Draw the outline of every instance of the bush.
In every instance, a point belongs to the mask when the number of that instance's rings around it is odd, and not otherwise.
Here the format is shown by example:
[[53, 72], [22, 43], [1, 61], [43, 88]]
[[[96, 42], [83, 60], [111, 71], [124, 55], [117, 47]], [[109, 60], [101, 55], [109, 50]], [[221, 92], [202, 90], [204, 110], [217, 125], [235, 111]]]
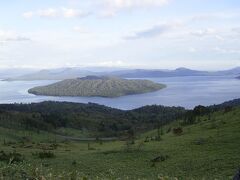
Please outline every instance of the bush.
[[168, 155], [161, 155], [156, 157], [153, 159], [149, 161], [153, 163], [152, 164], [151, 167], [155, 167], [156, 163], [165, 161], [170, 158], [169, 157]]
[[211, 122], [209, 126], [208, 125], [208, 129], [216, 129], [218, 127], [216, 123], [215, 122]]
[[4, 151], [0, 151], [0, 161], [3, 161], [10, 164], [21, 162], [23, 161], [23, 157], [20, 153], [14, 152], [16, 151], [9, 153], [5, 153]]
[[176, 135], [181, 135], [183, 133], [183, 129], [180, 127], [176, 128], [173, 129], [173, 134]]
[[32, 154], [32, 155], [37, 157], [41, 159], [43, 159], [54, 158], [55, 156], [55, 154], [53, 152], [49, 151], [44, 151], [40, 152], [37, 152]]
[[169, 127], [166, 132], [167, 133], [171, 132], [172, 129], [173, 128]]
[[193, 144], [198, 145], [202, 145], [207, 143], [207, 139], [205, 138], [198, 138], [194, 140], [193, 143]]

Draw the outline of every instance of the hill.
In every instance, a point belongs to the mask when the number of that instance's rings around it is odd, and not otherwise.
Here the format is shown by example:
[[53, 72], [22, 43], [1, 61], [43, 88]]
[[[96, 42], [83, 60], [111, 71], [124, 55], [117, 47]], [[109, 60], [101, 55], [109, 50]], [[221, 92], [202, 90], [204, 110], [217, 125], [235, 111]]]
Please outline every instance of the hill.
[[170, 77], [193, 76], [237, 76], [240, 72], [240, 68], [238, 67], [229, 70], [217, 71], [203, 71], [193, 70], [185, 68], [178, 68], [174, 70], [160, 69], [130, 69], [112, 68], [90, 67], [80, 68], [74, 67], [76, 68], [64, 68], [44, 70], [19, 76], [13, 74], [8, 78], [4, 81], [21, 81], [44, 80], [57, 80], [72, 79], [80, 77], [89, 76], [116, 76], [124, 78], [149, 78], [166, 77]]
[[64, 68], [50, 69], [46, 69], [31, 73], [23, 73], [19, 75], [17, 75], [9, 73], [7, 77], [9, 77], [4, 79], [6, 81], [24, 81], [43, 80], [58, 80], [71, 79], [81, 77], [89, 76], [89, 75], [93, 76], [110, 75], [114, 75], [114, 73], [113, 74], [111, 73], [116, 71], [116, 72], [126, 70], [122, 68], [116, 68], [110, 67], [112, 68], [106, 67], [74, 67], [70, 68]]
[[216, 74], [227, 75], [236, 75], [240, 74], [240, 67], [236, 67], [228, 70], [217, 71], [215, 72]]
[[8, 69], [0, 68], [0, 79], [7, 79], [11, 77], [18, 77], [23, 75], [24, 74], [35, 74], [38, 70], [39, 72], [39, 70], [24, 68], [12, 68]]
[[92, 72], [87, 70], [83, 70], [78, 68], [60, 68], [58, 69], [44, 70], [40, 70], [40, 71], [28, 74], [18, 76], [5, 79], [5, 81], [25, 81], [42, 80], [60, 80], [73, 78], [85, 76], [91, 74], [95, 74]]
[[155, 121], [159, 119], [163, 120], [165, 123], [170, 122], [180, 116], [185, 112], [185, 108], [177, 107], [151, 106], [146, 106], [138, 109], [126, 111], [112, 108], [101, 105], [91, 103], [87, 104], [63, 102], [53, 102], [47, 102], [28, 104], [0, 104], [0, 126], [6, 128], [23, 130], [26, 129], [35, 131], [39, 131], [41, 130], [53, 132], [62, 128], [66, 128], [75, 129], [80, 131], [83, 130], [89, 133], [84, 137], [109, 136], [116, 136], [123, 133], [133, 127], [134, 127], [140, 131], [144, 131], [152, 129], [155, 125]]
[[153, 70], [155, 69], [151, 70], [139, 69], [128, 71], [124, 71], [118, 72], [119, 74], [119, 76], [127, 78], [144, 78], [149, 77], [147, 78], [160, 77], [173, 77], [190, 76], [202, 76], [209, 75], [209, 72], [205, 71], [201, 71], [193, 70], [185, 68], [178, 68], [174, 70]]
[[[205, 179], [232, 179], [239, 167], [240, 162], [240, 158], [239, 154], [240, 150], [240, 131], [239, 133], [240, 123], [239, 119], [240, 113], [240, 107], [236, 106], [229, 108], [223, 108], [213, 111], [207, 107], [196, 107], [195, 110], [187, 112], [196, 112], [194, 117], [175, 116], [172, 120], [165, 124], [161, 124], [160, 129], [156, 128], [165, 118], [171, 116], [171, 112], [175, 112], [174, 109], [158, 106], [149, 106], [130, 111], [123, 111], [94, 104], [85, 104], [44, 102], [45, 103], [23, 105], [19, 104], [5, 105], [0, 106], [1, 115], [0, 120], [7, 123], [8, 127], [1, 123], [0, 126], [0, 140], [2, 143], [0, 149], [0, 175], [1, 179], [192, 179], [196, 180]], [[95, 116], [96, 122], [103, 127], [112, 121], [118, 122], [117, 125], [124, 125], [119, 120], [128, 117], [133, 126], [127, 127], [128, 131], [123, 130], [122, 139], [106, 142], [98, 138], [94, 140], [69, 139], [69, 136], [74, 137], [84, 136], [86, 132], [83, 126], [82, 130], [66, 127], [51, 131], [32, 129], [37, 123], [19, 124], [18, 129], [14, 124], [18, 122], [20, 117], [24, 115], [23, 122], [33, 119], [42, 123], [47, 115], [60, 114], [59, 117], [64, 116], [65, 119], [52, 116], [51, 121], [55, 122], [71, 124], [73, 122], [87, 125]], [[155, 125], [147, 131], [138, 131], [140, 123], [144, 126], [144, 122], [151, 122]], [[65, 136], [59, 136], [59, 133], [65, 133]], [[100, 114], [100, 111], [103, 118], [99, 121]], [[102, 132], [102, 127], [97, 130]], [[113, 119], [107, 119], [111, 115]], [[119, 117], [118, 121], [113, 120]], [[204, 109], [208, 111], [198, 111]], [[161, 138], [157, 138], [159, 133]]]
[[32, 88], [27, 92], [37, 95], [61, 96], [90, 96], [113, 97], [117, 97], [127, 95], [143, 93], [151, 92], [159, 90], [165, 87], [165, 85], [154, 83], [148, 80], [130, 80], [113, 77], [99, 76], [89, 76], [81, 78], [64, 80], [50, 85], [39, 87]]
[[198, 76], [209, 75], [209, 72], [192, 70], [185, 68], [178, 68], [175, 70], [153, 69], [124, 69], [94, 68], [88, 67], [90, 68], [63, 68], [46, 70], [42, 70], [38, 72], [28, 74], [19, 76], [17, 76], [5, 79], [5, 81], [22, 81], [43, 80], [59, 80], [70, 79], [87, 76], [116, 76], [124, 78], [142, 78], [165, 77], [186, 76]]

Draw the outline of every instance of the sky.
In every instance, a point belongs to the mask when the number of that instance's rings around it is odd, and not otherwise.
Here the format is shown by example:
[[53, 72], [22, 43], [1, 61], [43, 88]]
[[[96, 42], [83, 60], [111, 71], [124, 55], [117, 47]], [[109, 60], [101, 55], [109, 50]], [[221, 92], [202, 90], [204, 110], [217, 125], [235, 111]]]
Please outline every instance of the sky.
[[40, 69], [66, 67], [99, 66], [116, 67], [172, 69], [182, 67], [210, 70], [225, 69], [240, 66], [240, 0], [40, 0], [12, 0], [10, 1], [0, 0], [0, 68], [35, 68]]

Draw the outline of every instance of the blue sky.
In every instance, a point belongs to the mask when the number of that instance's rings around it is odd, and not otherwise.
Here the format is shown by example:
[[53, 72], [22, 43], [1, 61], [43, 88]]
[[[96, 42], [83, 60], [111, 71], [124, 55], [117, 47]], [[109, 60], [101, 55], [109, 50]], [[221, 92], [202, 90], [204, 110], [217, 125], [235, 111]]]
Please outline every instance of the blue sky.
[[39, 1], [33, 0], [19, 0], [3, 1], [0, 1], [0, 68], [26, 67], [33, 68], [50, 68], [80, 66], [97, 66], [151, 68], [167, 68], [172, 69], [185, 66], [189, 68], [214, 70], [215, 69], [226, 69], [240, 65], [240, 0], [87, 0], [43, 0]]

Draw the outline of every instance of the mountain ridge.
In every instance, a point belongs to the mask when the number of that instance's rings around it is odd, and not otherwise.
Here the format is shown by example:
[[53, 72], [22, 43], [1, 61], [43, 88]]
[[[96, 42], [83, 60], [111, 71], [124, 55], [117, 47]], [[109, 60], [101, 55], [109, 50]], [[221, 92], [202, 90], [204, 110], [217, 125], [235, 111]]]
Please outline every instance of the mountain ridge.
[[80, 68], [74, 67], [76, 68], [61, 68], [57, 69], [43, 70], [36, 72], [20, 76], [10, 77], [12, 78], [6, 78], [5, 81], [22, 81], [45, 80], [60, 80], [69, 79], [88, 76], [90, 75], [97, 76], [117, 76], [123, 78], [149, 78], [168, 77], [172, 77], [195, 76], [215, 76], [224, 75], [222, 76], [229, 75], [238, 76], [240, 73], [240, 67], [233, 68], [233, 69], [218, 71], [206, 71], [194, 70], [183, 67], [178, 68], [174, 70], [160, 69], [106, 69], [102, 68], [98, 70], [96, 69], [98, 68], [88, 68], [90, 69], [84, 68]]

